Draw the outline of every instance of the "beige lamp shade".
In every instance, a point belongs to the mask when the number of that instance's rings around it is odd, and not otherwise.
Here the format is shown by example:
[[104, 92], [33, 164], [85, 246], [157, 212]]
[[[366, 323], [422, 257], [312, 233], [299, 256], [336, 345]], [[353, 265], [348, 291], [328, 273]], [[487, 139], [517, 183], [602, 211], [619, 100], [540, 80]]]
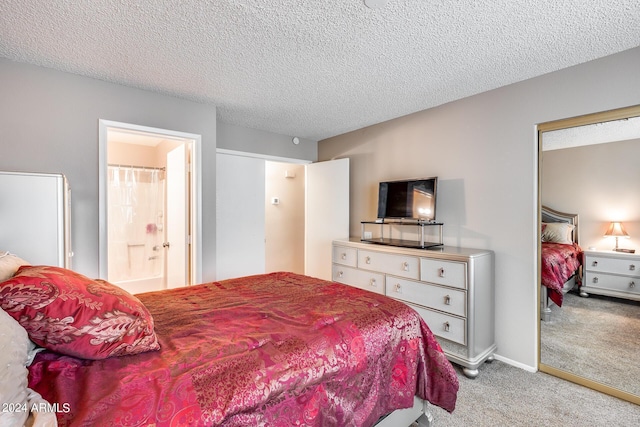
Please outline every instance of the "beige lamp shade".
[[607, 237], [629, 237], [628, 233], [626, 231], [620, 222], [611, 222], [604, 236]]

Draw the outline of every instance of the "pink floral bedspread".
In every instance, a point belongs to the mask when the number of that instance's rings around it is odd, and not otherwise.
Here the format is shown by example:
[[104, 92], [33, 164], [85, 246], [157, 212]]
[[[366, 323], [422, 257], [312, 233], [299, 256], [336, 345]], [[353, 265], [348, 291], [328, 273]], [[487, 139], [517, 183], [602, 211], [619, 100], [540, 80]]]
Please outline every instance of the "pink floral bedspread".
[[386, 297], [347, 286], [289, 273], [274, 273], [199, 285], [186, 288], [137, 295], [153, 315], [161, 350], [132, 356], [114, 357], [102, 360], [83, 360], [46, 351], [38, 354], [30, 369], [29, 386], [62, 409], [57, 414], [61, 426], [256, 426], [260, 425], [279, 426], [371, 426], [382, 416], [398, 408], [411, 407], [414, 394], [450, 411], [454, 410], [458, 387], [457, 376], [428, 327], [417, 313], [404, 304]]
[[542, 284], [548, 288], [548, 296], [557, 306], [562, 306], [563, 296], [562, 288], [564, 284], [578, 269], [582, 263], [582, 249], [576, 244], [564, 244], [544, 242], [541, 245], [541, 278]]

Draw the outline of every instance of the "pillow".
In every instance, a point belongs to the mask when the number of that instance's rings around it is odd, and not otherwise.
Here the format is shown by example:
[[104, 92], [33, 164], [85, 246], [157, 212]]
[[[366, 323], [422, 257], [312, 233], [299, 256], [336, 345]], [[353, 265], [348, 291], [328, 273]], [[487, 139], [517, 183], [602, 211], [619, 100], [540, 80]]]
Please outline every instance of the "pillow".
[[12, 277], [20, 266], [24, 265], [28, 265], [30, 264], [17, 256], [5, 251], [0, 251], [0, 282], [4, 281]]
[[28, 359], [29, 339], [23, 327], [4, 311], [0, 309], [0, 342], [2, 342], [2, 351], [0, 351], [0, 403], [3, 407], [0, 411], [0, 426], [23, 426], [28, 416], [28, 372], [26, 368]]
[[542, 223], [542, 233], [541, 238], [542, 242], [569, 244], [573, 244], [572, 233], [575, 227], [574, 225], [567, 223]]
[[[34, 345], [29, 339], [26, 331], [17, 321], [7, 314], [4, 310], [0, 309], [0, 342], [4, 343], [3, 350], [0, 354], [0, 403], [3, 407], [0, 411], [0, 426], [27, 426], [53, 427], [57, 426], [57, 420], [54, 412], [45, 410], [50, 407], [49, 403], [38, 393], [28, 388], [28, 372], [26, 368], [30, 363], [33, 357]], [[41, 412], [43, 407], [46, 412]]]
[[135, 297], [122, 289], [103, 280], [93, 280], [73, 271], [59, 267], [47, 266], [22, 266], [12, 278], [0, 284], [0, 306], [23, 326], [36, 344], [53, 351], [80, 358], [97, 360], [113, 356], [131, 355], [160, 348], [154, 329], [153, 318], [144, 305]]

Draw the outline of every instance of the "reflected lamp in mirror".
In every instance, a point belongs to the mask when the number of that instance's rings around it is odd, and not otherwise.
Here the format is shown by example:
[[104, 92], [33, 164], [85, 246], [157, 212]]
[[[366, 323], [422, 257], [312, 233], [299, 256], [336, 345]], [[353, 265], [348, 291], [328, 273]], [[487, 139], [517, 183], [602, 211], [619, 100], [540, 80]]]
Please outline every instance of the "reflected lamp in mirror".
[[631, 250], [623, 249], [618, 247], [618, 238], [621, 237], [628, 238], [630, 237], [620, 222], [611, 222], [607, 230], [604, 235], [606, 237], [615, 237], [615, 246], [614, 251], [623, 252], [631, 252]]

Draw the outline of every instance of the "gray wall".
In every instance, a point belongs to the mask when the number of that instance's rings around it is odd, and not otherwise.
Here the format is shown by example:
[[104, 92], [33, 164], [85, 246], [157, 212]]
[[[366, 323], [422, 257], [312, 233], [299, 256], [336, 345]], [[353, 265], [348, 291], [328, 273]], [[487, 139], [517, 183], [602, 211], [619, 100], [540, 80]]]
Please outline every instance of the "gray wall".
[[444, 244], [490, 249], [495, 252], [496, 324], [497, 355], [504, 360], [531, 370], [537, 369], [538, 309], [536, 305], [537, 291], [537, 153], [536, 124], [548, 121], [632, 105], [640, 103], [640, 47], [625, 52], [491, 91], [319, 142], [318, 160], [346, 157], [351, 158], [350, 211], [350, 233], [358, 236], [361, 221], [376, 218], [377, 183], [382, 180], [432, 176], [439, 176], [437, 219], [444, 222]]
[[292, 143], [293, 136], [288, 136], [260, 130], [241, 127], [221, 122], [219, 121], [217, 131], [217, 144], [218, 148], [240, 151], [283, 158], [313, 161], [317, 161], [317, 142], [309, 139], [300, 138], [300, 143], [296, 145]]
[[62, 72], [0, 59], [0, 170], [58, 173], [66, 174], [72, 189], [72, 243], [75, 254], [72, 268], [91, 277], [99, 277], [98, 202], [98, 120], [103, 119], [202, 135], [202, 277], [204, 281], [215, 279], [215, 200], [216, 106], [197, 103]]

